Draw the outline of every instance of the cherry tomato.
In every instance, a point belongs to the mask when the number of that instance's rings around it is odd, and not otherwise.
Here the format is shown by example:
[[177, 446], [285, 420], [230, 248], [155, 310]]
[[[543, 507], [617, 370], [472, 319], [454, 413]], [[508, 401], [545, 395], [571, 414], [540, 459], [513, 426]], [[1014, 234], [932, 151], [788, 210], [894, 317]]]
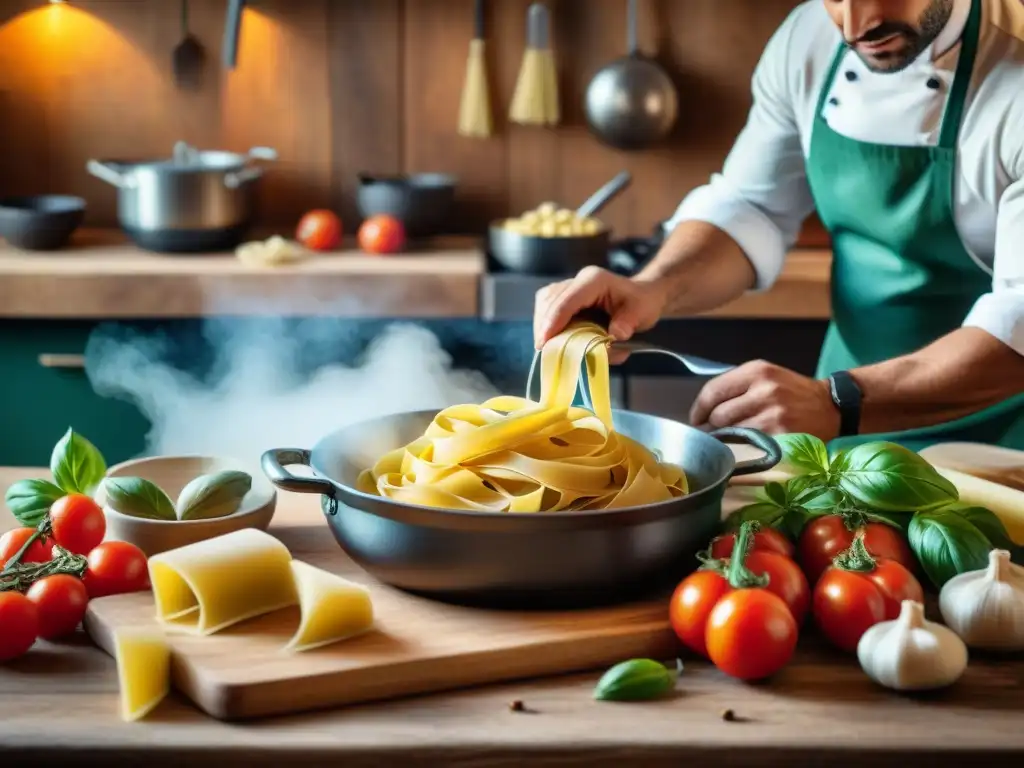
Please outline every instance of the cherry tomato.
[[676, 635], [684, 645], [707, 658], [706, 631], [708, 618], [719, 600], [733, 590], [727, 580], [715, 571], [707, 570], [697, 570], [688, 576], [676, 587], [670, 602], [669, 613], [670, 623]]
[[[0, 566], [5, 565], [22, 547], [25, 543], [35, 532], [35, 528], [25, 527], [19, 527], [6, 532], [0, 538]], [[52, 558], [52, 544], [50, 540], [43, 541], [38, 539], [31, 544], [19, 561], [21, 563], [46, 562]]]
[[340, 245], [342, 234], [342, 223], [338, 216], [331, 211], [323, 209], [311, 210], [302, 217], [297, 225], [296, 234], [296, 239], [309, 249], [317, 251], [326, 251], [335, 249]]
[[39, 622], [38, 635], [45, 639], [54, 639], [71, 633], [77, 628], [85, 613], [89, 597], [85, 586], [80, 579], [68, 574], [55, 574], [43, 578], [33, 584], [26, 593], [27, 598], [34, 603], [37, 609]]
[[[842, 517], [837, 515], [827, 515], [813, 520], [805, 526], [798, 543], [798, 561], [803, 568], [809, 582], [813, 585], [832, 564], [833, 558], [849, 548], [856, 533], [847, 527]], [[864, 543], [869, 553], [878, 558], [897, 561], [913, 572], [917, 561], [900, 531], [884, 523], [868, 523], [863, 527]]]
[[758, 588], [734, 590], [719, 600], [708, 619], [706, 638], [709, 659], [721, 670], [730, 676], [745, 680], [763, 679], [774, 674], [789, 662], [796, 648], [798, 637], [798, 626], [785, 602], [774, 593]]
[[86, 555], [103, 540], [106, 530], [106, 522], [102, 508], [88, 495], [72, 493], [60, 498], [49, 508], [52, 527], [52, 536], [57, 544], [75, 554]]
[[94, 598], [108, 595], [147, 590], [150, 586], [146, 556], [139, 548], [129, 542], [119, 541], [106, 541], [95, 548], [87, 555], [87, 569], [83, 578], [90, 598]]
[[400, 220], [388, 215], [380, 214], [367, 218], [358, 229], [357, 237], [360, 247], [368, 253], [386, 254], [400, 252], [404, 247], [406, 239], [404, 226]]
[[[754, 533], [752, 551], [765, 551], [774, 552], [790, 558], [795, 558], [795, 546], [781, 533], [777, 530], [772, 528], [764, 528]], [[711, 541], [711, 556], [717, 559], [730, 557], [735, 543], [735, 533], [722, 534]]]
[[813, 612], [815, 623], [832, 644], [845, 651], [855, 652], [861, 636], [872, 626], [880, 622], [898, 618], [903, 600], [924, 601], [922, 585], [909, 570], [894, 560], [877, 560], [875, 569], [870, 571], [847, 571], [835, 566], [828, 568], [816, 584], [813, 594]]
[[[725, 577], [712, 570], [698, 570], [691, 574], [678, 585], [670, 601], [670, 623], [678, 638], [689, 648], [707, 657], [706, 630], [711, 612], [724, 596], [734, 591]], [[767, 575], [769, 580], [765, 589], [782, 599], [798, 626], [804, 621], [810, 605], [810, 590], [807, 580], [795, 562], [788, 558], [775, 552], [755, 551], [748, 553], [744, 564], [750, 571], [759, 576]]]
[[0, 592], [0, 661], [7, 661], [22, 655], [31, 648], [37, 637], [39, 621], [36, 605], [24, 595], [15, 591]]

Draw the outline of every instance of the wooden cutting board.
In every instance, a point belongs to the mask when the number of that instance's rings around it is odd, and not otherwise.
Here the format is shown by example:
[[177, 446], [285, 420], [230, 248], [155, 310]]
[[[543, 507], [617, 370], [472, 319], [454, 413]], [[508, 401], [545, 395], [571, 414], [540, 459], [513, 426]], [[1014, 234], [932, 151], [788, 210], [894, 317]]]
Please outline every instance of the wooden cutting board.
[[996, 446], [969, 442], [952, 442], [933, 445], [920, 451], [920, 455], [935, 465], [958, 471], [1024, 491], [1024, 452]]
[[[281, 492], [275, 517], [269, 530], [287, 546], [294, 557], [371, 587], [377, 628], [369, 634], [303, 653], [287, 654], [281, 650], [298, 625], [298, 609], [284, 609], [205, 637], [166, 633], [172, 648], [172, 684], [206, 713], [220, 719], [250, 718], [432, 692], [491, 682], [602, 668], [632, 657], [674, 658], [677, 648], [667, 620], [666, 601], [655, 601], [603, 609], [534, 613], [491, 611], [454, 606], [406, 594], [375, 581], [351, 562], [334, 543], [315, 497]], [[83, 625], [96, 644], [113, 656], [115, 630], [142, 627], [156, 627], [152, 594], [147, 592], [92, 599]]]
[[[239, 625], [206, 638], [171, 634], [173, 686], [209, 715], [221, 719], [249, 718], [434, 692], [487, 683], [602, 668], [632, 657], [673, 658], [677, 646], [669, 627], [664, 600], [605, 609], [565, 612], [510, 613], [459, 607], [408, 595], [372, 580], [343, 554], [331, 538], [315, 497], [281, 492], [271, 533], [280, 538], [296, 558], [364, 583], [371, 588], [378, 626], [368, 635], [304, 653], [289, 656], [280, 650], [297, 627], [298, 609], [287, 609]], [[91, 600], [84, 624], [91, 638], [112, 656], [115, 630], [143, 626], [155, 627], [153, 598], [148, 592]], [[1024, 466], [1024, 454], [993, 453], [988, 446], [950, 444], [929, 448], [930, 459], [949, 467], [954, 458], [963, 471], [985, 474], [998, 482], [1009, 466]], [[752, 500], [756, 485], [733, 485], [727, 492], [723, 513]], [[750, 458], [759, 452], [733, 445], [739, 458]], [[762, 473], [760, 480], [774, 479], [772, 473]]]

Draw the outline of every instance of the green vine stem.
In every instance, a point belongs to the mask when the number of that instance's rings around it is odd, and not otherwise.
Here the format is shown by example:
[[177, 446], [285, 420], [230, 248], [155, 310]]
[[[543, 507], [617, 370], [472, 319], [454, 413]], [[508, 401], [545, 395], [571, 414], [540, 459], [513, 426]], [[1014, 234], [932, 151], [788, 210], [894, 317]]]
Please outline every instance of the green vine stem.
[[29, 537], [18, 551], [9, 559], [0, 573], [0, 577], [8, 574], [14, 571], [17, 567], [21, 566], [21, 559], [31, 546], [37, 541], [44, 541], [51, 533], [52, 529], [49, 514], [47, 514], [39, 524], [33, 534]]
[[767, 574], [758, 575], [752, 572], [746, 565], [746, 559], [754, 544], [754, 535], [760, 528], [760, 524], [756, 521], [745, 521], [740, 527], [737, 533], [732, 554], [729, 561], [726, 577], [732, 589], [741, 589], [767, 586], [770, 578]]
[[867, 573], [875, 570], [878, 564], [866, 548], [863, 538], [863, 531], [859, 531], [855, 536], [849, 548], [833, 558], [833, 566], [847, 571]]
[[30, 563], [18, 564], [12, 569], [5, 568], [0, 577], [0, 592], [13, 591], [25, 591], [34, 583], [48, 576], [59, 574], [66, 574], [82, 578], [87, 567], [87, 557], [75, 554], [55, 544], [53, 548], [54, 553], [51, 560], [43, 563]]

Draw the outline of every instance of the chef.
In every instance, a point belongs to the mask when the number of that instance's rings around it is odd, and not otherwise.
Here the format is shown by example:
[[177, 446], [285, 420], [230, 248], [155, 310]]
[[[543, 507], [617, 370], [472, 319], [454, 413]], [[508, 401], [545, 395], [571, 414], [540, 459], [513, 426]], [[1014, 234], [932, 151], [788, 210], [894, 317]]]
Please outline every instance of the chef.
[[671, 233], [654, 259], [632, 279], [590, 266], [573, 279], [548, 285], [537, 294], [534, 328], [538, 348], [582, 309], [599, 306], [611, 314], [610, 333], [620, 340], [652, 327], [664, 314], [696, 314], [773, 285], [806, 217], [815, 209], [833, 239], [832, 316], [813, 379], [765, 361], [750, 362], [706, 382], [691, 409], [690, 423], [698, 427], [752, 426], [770, 433], [808, 432], [841, 447], [871, 439], [895, 440], [916, 449], [937, 441], [971, 440], [1024, 449], [1024, 0], [809, 0], [795, 8], [768, 42], [753, 77], [753, 107], [720, 173], [684, 198], [670, 223]]

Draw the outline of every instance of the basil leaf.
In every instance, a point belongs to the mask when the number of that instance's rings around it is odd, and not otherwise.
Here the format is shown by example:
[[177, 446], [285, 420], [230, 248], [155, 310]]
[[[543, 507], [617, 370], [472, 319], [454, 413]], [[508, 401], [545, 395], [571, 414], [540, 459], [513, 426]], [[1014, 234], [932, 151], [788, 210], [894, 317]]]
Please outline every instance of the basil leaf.
[[116, 511], [129, 516], [155, 520], [173, 521], [177, 520], [174, 504], [162, 489], [152, 482], [140, 477], [110, 477], [102, 481], [106, 504]]
[[46, 517], [52, 504], [66, 494], [60, 487], [46, 480], [38, 479], [27, 479], [16, 482], [8, 488], [5, 497], [5, 501], [13, 516], [24, 526], [35, 528]]
[[776, 436], [776, 441], [782, 449], [783, 457], [777, 468], [783, 470], [788, 470], [797, 474], [825, 475], [829, 468], [829, 459], [825, 443], [813, 435], [802, 433], [793, 433]]
[[841, 449], [834, 454], [831, 459], [829, 465], [829, 472], [830, 478], [840, 477], [849, 467], [849, 450]]
[[868, 510], [903, 512], [929, 510], [945, 505], [958, 499], [958, 493], [954, 485], [918, 454], [898, 444], [883, 442], [870, 442], [853, 448], [846, 454], [838, 484], [842, 491]]
[[914, 516], [914, 512], [886, 512], [872, 511], [874, 512], [863, 513], [869, 522], [879, 522], [888, 525], [901, 531], [906, 536], [910, 523]]
[[777, 482], [768, 482], [763, 487], [765, 495], [769, 501], [781, 507], [787, 506], [787, 496], [786, 491], [783, 485]]
[[812, 519], [816, 517], [822, 516], [825, 512], [812, 512], [797, 506], [786, 510], [777, 526], [783, 532], [792, 540], [797, 540], [800, 536], [805, 525]]
[[844, 495], [839, 490], [827, 487], [814, 487], [806, 489], [791, 502], [798, 505], [810, 512], [816, 512], [829, 513], [834, 511], [844, 503]]
[[955, 512], [964, 518], [985, 535], [992, 547], [1013, 552], [1016, 546], [1010, 537], [1001, 520], [990, 510], [984, 507], [972, 506], [956, 503], [945, 508]]
[[768, 502], [759, 502], [738, 508], [726, 520], [726, 527], [730, 529], [738, 529], [742, 523], [751, 520], [759, 522], [763, 527], [778, 527], [787, 510], [783, 507]]
[[673, 672], [664, 665], [654, 660], [641, 658], [622, 662], [612, 667], [603, 674], [594, 689], [593, 696], [596, 700], [621, 701], [636, 701], [652, 699], [662, 696], [674, 688], [676, 680], [682, 669], [682, 662], [677, 660], [677, 671]]
[[909, 524], [908, 541], [923, 569], [935, 586], [940, 589], [951, 578], [961, 573], [985, 568], [988, 561], [988, 554], [992, 547], [985, 535], [970, 521], [953, 510], [947, 508], [914, 514]]
[[97, 448], [85, 438], [69, 428], [54, 448], [51, 455], [50, 467], [55, 483], [67, 493], [79, 493], [91, 495], [105, 475], [107, 468], [104, 458]]

